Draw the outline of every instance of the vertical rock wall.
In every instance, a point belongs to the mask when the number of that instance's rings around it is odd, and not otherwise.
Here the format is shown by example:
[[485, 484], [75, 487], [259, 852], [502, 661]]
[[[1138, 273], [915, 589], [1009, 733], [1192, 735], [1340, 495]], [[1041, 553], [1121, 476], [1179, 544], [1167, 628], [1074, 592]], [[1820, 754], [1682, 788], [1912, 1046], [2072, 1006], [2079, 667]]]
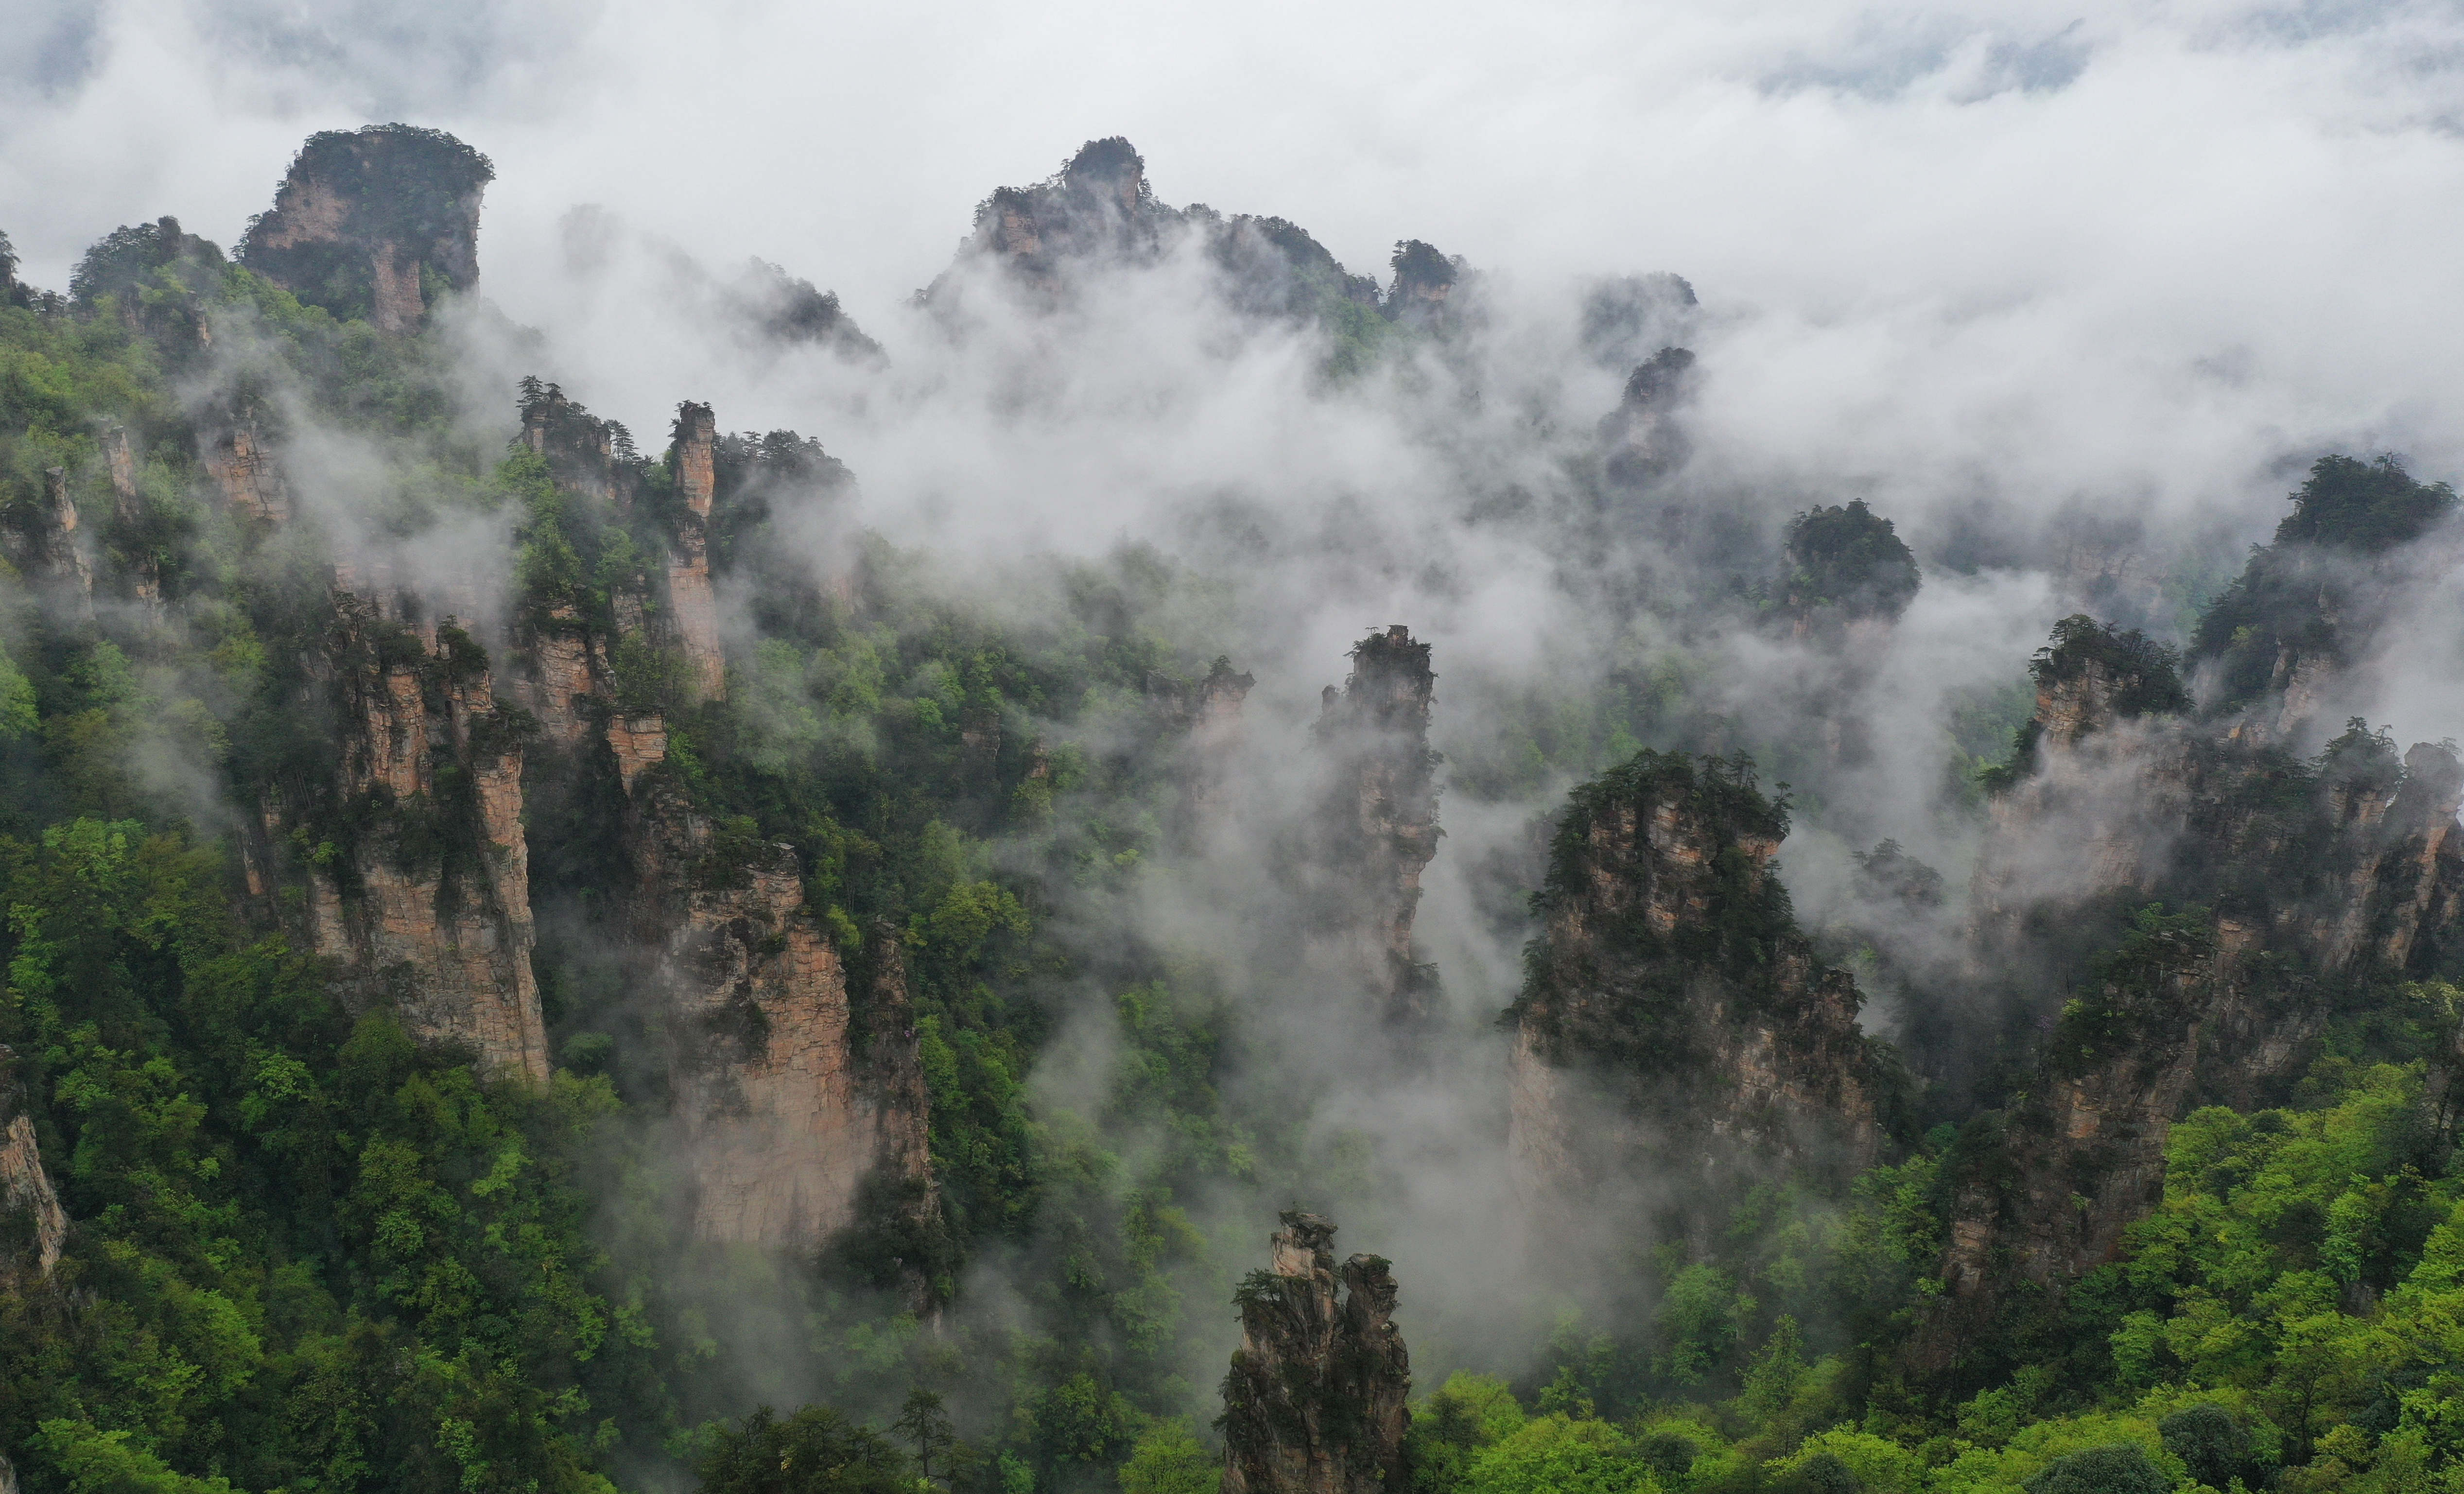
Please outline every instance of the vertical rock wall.
[[264, 524], [280, 525], [290, 517], [290, 498], [287, 484], [269, 449], [257, 420], [244, 414], [202, 443], [201, 460], [231, 510]]
[[307, 301], [393, 334], [417, 331], [428, 317], [427, 289], [430, 280], [452, 291], [468, 291], [477, 280], [476, 238], [482, 195], [494, 170], [484, 156], [441, 131], [393, 124], [312, 135], [295, 159], [271, 209], [253, 224], [240, 251], [241, 262]]
[[708, 560], [708, 530], [715, 486], [715, 421], [710, 406], [688, 403], [679, 407], [672, 459], [681, 506], [675, 520], [674, 545], [668, 566], [670, 614], [695, 695], [702, 700], [723, 698], [725, 689], [724, 667], [719, 645], [716, 610]]
[[1655, 1180], [1677, 1204], [1689, 1189], [1731, 1190], [1751, 1167], [1811, 1168], [1836, 1176], [1871, 1164], [1880, 1147], [1877, 1081], [1856, 1019], [1860, 998], [1845, 974], [1823, 966], [1797, 927], [1772, 864], [1787, 820], [1737, 763], [1646, 753], [1574, 792], [1560, 823], [1541, 904], [1545, 924], [1527, 959], [1527, 984], [1513, 1007], [1511, 1148], [1520, 1184], [1538, 1199], [1565, 1206], [1616, 1178]]
[[800, 868], [792, 847], [725, 836], [649, 762], [629, 781], [627, 839], [635, 858], [632, 934], [645, 956], [645, 986], [662, 1001], [674, 1041], [676, 1112], [690, 1140], [697, 1192], [695, 1229], [707, 1238], [810, 1253], [855, 1219], [859, 1190], [877, 1174], [913, 1185], [906, 1193], [930, 1204], [929, 1110], [893, 930], [880, 929], [865, 1030], [859, 1033], [845, 965], [806, 909]]
[[1224, 1494], [1394, 1494], [1410, 1486], [1403, 1441], [1409, 1423], [1410, 1369], [1406, 1348], [1391, 1318], [1398, 1297], [1388, 1261], [1357, 1253], [1337, 1268], [1331, 1245], [1335, 1226], [1315, 1215], [1287, 1211], [1274, 1237], [1271, 1270], [1252, 1274], [1239, 1291], [1243, 1338], [1223, 1382]]
[[47, 1279], [56, 1265], [67, 1238], [69, 1223], [42, 1162], [32, 1119], [23, 1110], [23, 1094], [14, 1075], [14, 1054], [0, 1044], [0, 1278], [32, 1263], [37, 1280]]
[[1328, 686], [1315, 734], [1329, 771], [1329, 796], [1311, 849], [1319, 922], [1342, 946], [1342, 954], [1379, 999], [1389, 1019], [1408, 1023], [1426, 1018], [1435, 989], [1434, 971], [1414, 958], [1413, 925], [1421, 891], [1420, 876], [1439, 845], [1437, 757], [1426, 744], [1434, 684], [1429, 644], [1413, 641], [1406, 626], [1396, 625], [1364, 640], [1353, 650], [1353, 670], [1340, 692]]
[[338, 855], [308, 867], [308, 918], [314, 948], [339, 963], [355, 1000], [389, 1001], [415, 1036], [471, 1045], [485, 1066], [545, 1080], [550, 1065], [530, 953], [534, 943], [522, 792], [523, 750], [514, 723], [497, 707], [485, 656], [451, 621], [414, 628], [358, 592], [337, 590], [330, 682], [341, 736], [334, 787], [343, 817], [363, 829]]

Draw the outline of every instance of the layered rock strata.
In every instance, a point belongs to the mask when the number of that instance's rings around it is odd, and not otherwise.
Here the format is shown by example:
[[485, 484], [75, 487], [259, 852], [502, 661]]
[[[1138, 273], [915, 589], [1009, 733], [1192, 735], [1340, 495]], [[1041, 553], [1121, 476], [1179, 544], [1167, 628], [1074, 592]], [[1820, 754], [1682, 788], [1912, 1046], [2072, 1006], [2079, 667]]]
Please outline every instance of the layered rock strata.
[[1524, 990], [1507, 1014], [1512, 1030], [1510, 1148], [1519, 1186], [1540, 1202], [1564, 1205], [1621, 1179], [1653, 1178], [1671, 1207], [1731, 1187], [1747, 1169], [1782, 1165], [1837, 1177], [1870, 1164], [1879, 1153], [1879, 1082], [1856, 1019], [1861, 999], [1846, 974], [1823, 966], [1797, 927], [1772, 861], [1788, 827], [1783, 807], [1763, 796], [1744, 763], [1646, 752], [1573, 793], [1556, 830]]
[[535, 939], [528, 887], [528, 848], [523, 824], [523, 751], [517, 722], [497, 706], [485, 652], [451, 619], [428, 626], [407, 624], [398, 602], [337, 589], [326, 667], [341, 747], [322, 815], [309, 804], [270, 805], [253, 881], [269, 882], [273, 844], [287, 824], [323, 824], [346, 830], [305, 867], [307, 929], [316, 952], [337, 963], [346, 992], [359, 1003], [387, 1002], [416, 1037], [468, 1045], [485, 1066], [544, 1081], [550, 1067], [531, 955]]
[[[631, 933], [643, 956], [644, 985], [661, 1000], [672, 1044], [674, 1107], [691, 1145], [697, 1198], [693, 1226], [704, 1238], [811, 1253], [857, 1219], [858, 1195], [869, 1179], [895, 1180], [901, 1208], [935, 1213], [929, 1153], [929, 1107], [894, 929], [877, 929], [860, 1024], [841, 952], [825, 937], [806, 906], [795, 850], [715, 825], [653, 760], [632, 771], [626, 840], [634, 859]], [[647, 750], [652, 736], [636, 731], [631, 738]]]
[[1412, 1023], [1427, 1016], [1436, 990], [1434, 970], [1414, 958], [1413, 925], [1421, 892], [1420, 877], [1439, 846], [1437, 756], [1426, 744], [1434, 686], [1429, 645], [1413, 640], [1406, 626], [1395, 625], [1363, 640], [1353, 651], [1353, 668], [1341, 692], [1327, 686], [1314, 734], [1329, 778], [1326, 803], [1314, 827], [1312, 901], [1322, 937], [1332, 940], [1391, 1020]]
[[239, 253], [244, 264], [308, 301], [394, 334], [413, 332], [425, 323], [432, 291], [468, 291], [477, 280], [476, 236], [482, 195], [494, 170], [484, 156], [444, 132], [391, 123], [351, 131], [320, 131], [303, 145], [279, 188], [273, 209], [253, 224]]
[[201, 460], [230, 510], [262, 524], [278, 525], [288, 520], [291, 511], [288, 485], [256, 419], [243, 414], [202, 443]]
[[1243, 1335], [1222, 1385], [1225, 1464], [1220, 1486], [1227, 1494], [1392, 1494], [1410, 1485], [1403, 1439], [1409, 1425], [1410, 1367], [1405, 1345], [1392, 1319], [1398, 1294], [1387, 1260], [1356, 1253], [1338, 1267], [1330, 1245], [1336, 1227], [1317, 1215], [1286, 1211], [1274, 1238], [1271, 1268], [1251, 1274], [1237, 1293]]

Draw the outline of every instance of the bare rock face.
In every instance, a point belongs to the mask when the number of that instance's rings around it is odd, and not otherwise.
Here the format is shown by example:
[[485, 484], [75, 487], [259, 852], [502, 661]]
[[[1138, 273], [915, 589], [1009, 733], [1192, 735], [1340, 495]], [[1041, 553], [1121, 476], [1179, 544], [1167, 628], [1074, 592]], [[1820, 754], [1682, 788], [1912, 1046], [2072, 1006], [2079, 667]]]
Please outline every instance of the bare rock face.
[[1460, 259], [1449, 257], [1423, 241], [1410, 240], [1397, 243], [1390, 261], [1394, 274], [1384, 305], [1389, 318], [1410, 324], [1431, 325], [1443, 321], [1449, 313], [1463, 270]]
[[6, 534], [11, 560], [58, 604], [79, 617], [92, 617], [93, 571], [78, 534], [80, 519], [77, 505], [69, 494], [66, 469], [56, 468], [46, 470], [41, 497], [26, 511], [9, 516], [13, 520]]
[[523, 815], [523, 751], [516, 721], [497, 707], [485, 653], [450, 619], [431, 626], [410, 626], [393, 602], [338, 589], [326, 673], [341, 733], [341, 756], [332, 781], [303, 802], [271, 804], [252, 880], [270, 882], [277, 830], [288, 824], [350, 827], [305, 866], [309, 931], [317, 953], [339, 962], [347, 993], [360, 1003], [389, 1001], [415, 1037], [468, 1044], [485, 1066], [545, 1080], [549, 1065], [531, 953], [534, 942]]
[[312, 135], [295, 159], [271, 211], [255, 222], [240, 251], [242, 263], [311, 303], [394, 334], [416, 331], [425, 321], [432, 290], [468, 291], [477, 280], [476, 238], [482, 193], [494, 171], [486, 157], [445, 132], [396, 123]]
[[23, 1094], [14, 1076], [14, 1054], [0, 1044], [0, 1279], [32, 1265], [37, 1280], [48, 1279], [56, 1265], [66, 1241], [69, 1223], [41, 1160], [33, 1121], [23, 1110]]
[[278, 525], [288, 520], [291, 512], [288, 487], [256, 418], [243, 414], [202, 442], [201, 460], [231, 510], [265, 525]]
[[693, 687], [699, 699], [724, 698], [725, 681], [708, 553], [708, 529], [715, 488], [715, 421], [710, 406], [687, 403], [678, 407], [672, 459], [682, 510], [676, 515], [675, 547], [668, 563], [670, 615], [690, 671]]
[[869, 1179], [889, 1179], [902, 1207], [937, 1214], [929, 1157], [929, 1105], [894, 930], [877, 930], [864, 1031], [858, 1030], [845, 965], [805, 907], [800, 866], [791, 846], [760, 843], [713, 824], [692, 806], [671, 778], [645, 770], [628, 783], [627, 842], [635, 857], [633, 934], [646, 956], [645, 983], [664, 1000], [674, 1043], [676, 1111], [690, 1137], [698, 1190], [694, 1228], [706, 1238], [810, 1253], [857, 1219], [859, 1193]]
[[104, 434], [103, 449], [114, 496], [116, 527], [124, 544], [122, 580], [128, 594], [148, 615], [159, 619], [162, 601], [162, 576], [156, 553], [149, 545], [126, 543], [142, 534], [146, 516], [137, 482], [137, 464], [128, 432], [123, 427], [114, 427]]
[[1353, 670], [1340, 692], [1328, 686], [1315, 732], [1331, 774], [1329, 795], [1311, 859], [1322, 881], [1316, 891], [1321, 927], [1331, 930], [1392, 1020], [1410, 1022], [1425, 1017], [1434, 989], [1434, 971], [1414, 959], [1412, 933], [1422, 871], [1438, 848], [1436, 757], [1426, 743], [1434, 683], [1429, 645], [1414, 641], [1402, 624], [1365, 638], [1353, 651]]
[[1388, 1261], [1358, 1253], [1337, 1267], [1330, 1245], [1336, 1227], [1314, 1214], [1286, 1212], [1273, 1241], [1272, 1269], [1252, 1274], [1238, 1292], [1243, 1336], [1222, 1386], [1224, 1410], [1219, 1423], [1226, 1442], [1223, 1494], [1391, 1494], [1409, 1486], [1404, 1447], [1410, 1388], [1409, 1354], [1391, 1318], [1397, 1298]]
[[1847, 975], [1822, 966], [1797, 927], [1771, 862], [1788, 826], [1784, 808], [1761, 795], [1746, 764], [1647, 752], [1575, 791], [1558, 825], [1540, 906], [1545, 925], [1527, 958], [1527, 985], [1507, 1015], [1514, 1027], [1510, 1148], [1523, 1188], [1560, 1204], [1618, 1176], [1663, 1178], [1675, 1196], [1732, 1186], [1742, 1166], [1789, 1165], [1837, 1176], [1870, 1164], [1879, 1150], [1878, 1082], [1856, 1021], [1860, 997]]
[[[2143, 910], [2119, 944], [2089, 958], [2084, 982], [2037, 1000], [2049, 1028], [2033, 1080], [2010, 1109], [1966, 1137], [1951, 1158], [1954, 1203], [1943, 1270], [1953, 1303], [1910, 1350], [1918, 1367], [1946, 1368], [1983, 1341], [2005, 1286], [2017, 1280], [2056, 1290], [2114, 1256], [2127, 1228], [2160, 1201], [2169, 1126], [2196, 1106], [2280, 1104], [2333, 1011], [2365, 1007], [2396, 981], [2428, 976], [2464, 952], [2464, 764], [2444, 745], [2417, 744], [2405, 754], [2357, 719], [2316, 758], [2297, 758], [2272, 731], [2248, 730], [2277, 714], [2264, 696], [2230, 716], [2192, 719], [2180, 686], [2109, 655], [2119, 634], [2089, 635], [2072, 619], [2039, 659], [2038, 717], [2019, 758], [2025, 775], [2002, 796], [1977, 873], [1971, 938], [1980, 984], [1996, 969], [2056, 968], [2058, 932], [2119, 899]], [[2088, 653], [2059, 670], [2067, 629]]]

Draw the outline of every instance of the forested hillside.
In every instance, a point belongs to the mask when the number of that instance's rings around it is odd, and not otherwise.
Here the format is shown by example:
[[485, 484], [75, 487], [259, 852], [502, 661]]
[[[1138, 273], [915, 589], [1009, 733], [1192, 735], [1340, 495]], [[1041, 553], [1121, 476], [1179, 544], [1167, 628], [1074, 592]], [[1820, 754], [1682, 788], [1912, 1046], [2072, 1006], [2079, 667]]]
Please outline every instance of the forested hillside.
[[[2312, 453], [2278, 528], [2246, 556], [2044, 568], [2054, 607], [1981, 683], [1910, 690], [1939, 544], [1845, 494], [1739, 494], [1692, 466], [1694, 289], [1670, 274], [1592, 285], [1545, 378], [1475, 266], [1403, 238], [1381, 284], [1284, 219], [1162, 204], [1128, 141], [1091, 142], [1048, 181], [989, 195], [956, 257], [877, 341], [834, 297], [768, 265], [711, 304], [744, 359], [805, 359], [947, 440], [1030, 426], [1069, 471], [1071, 374], [1113, 355], [1106, 318], [1203, 309], [1171, 363], [1355, 427], [1358, 450], [1296, 428], [1291, 470], [1407, 450], [1422, 511], [1157, 481], [1179, 538], [983, 554], [892, 538], [839, 438], [856, 406], [818, 404], [810, 429], [742, 430], [687, 387], [640, 433], [583, 401], [593, 376], [488, 298], [479, 246], [488, 159], [447, 134], [401, 124], [312, 138], [245, 242], [218, 247], [165, 217], [99, 241], [62, 293], [24, 285], [0, 251], [0, 1494], [572, 1490], [1334, 1491], [1916, 1494], [2464, 1489], [2463, 762], [2372, 722], [2418, 690], [2407, 641], [2455, 634], [2456, 496], [2386, 453]], [[1441, 616], [1371, 620], [1402, 594]]]

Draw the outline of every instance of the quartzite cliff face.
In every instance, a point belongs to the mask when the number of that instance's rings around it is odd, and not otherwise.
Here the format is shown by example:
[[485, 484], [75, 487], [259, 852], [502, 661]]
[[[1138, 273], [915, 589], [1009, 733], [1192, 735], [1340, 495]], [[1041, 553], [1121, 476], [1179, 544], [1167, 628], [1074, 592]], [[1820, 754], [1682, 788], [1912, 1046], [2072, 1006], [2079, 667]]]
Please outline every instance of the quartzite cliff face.
[[[2173, 1122], [2195, 1106], [2279, 1104], [2330, 1023], [2385, 1007], [2405, 980], [2455, 969], [2464, 952], [2464, 767], [2446, 744], [2397, 745], [2357, 719], [2313, 757], [2295, 750], [2319, 701], [2345, 684], [2336, 670], [2369, 650], [2356, 619], [2395, 617], [2386, 582], [2403, 570], [2401, 550], [2453, 508], [2452, 494], [2404, 484], [2402, 474], [2330, 458], [2315, 469], [2276, 545], [2257, 553], [2221, 609], [2243, 619], [2207, 640], [2193, 662], [2223, 708], [2197, 714], [2167, 649], [2083, 617], [2065, 620], [2034, 666], [2040, 691], [1971, 893], [1978, 970], [2061, 968], [2066, 956], [2052, 935], [2120, 903], [2140, 910], [2121, 942], [2094, 956], [2052, 1024], [2035, 1075], [2017, 1103], [1971, 1130], [1952, 1157], [1955, 1198], [1943, 1271], [1958, 1305], [1915, 1347], [1918, 1360], [1948, 1366], [1975, 1346], [1995, 1302], [2013, 1280], [2058, 1286], [2117, 1255], [2127, 1228], [2162, 1199], [2165, 1148]], [[2335, 548], [2339, 503], [2369, 527], [2404, 520], [2368, 567], [2335, 567], [2336, 585], [2322, 590], [2321, 550]], [[2321, 633], [2317, 610], [2332, 601], [2344, 626]]]
[[588, 819], [614, 815], [605, 882], [613, 905], [588, 916], [592, 938], [617, 950], [625, 986], [647, 1003], [643, 1028], [664, 1056], [665, 1088], [691, 1152], [697, 1234], [715, 1240], [810, 1252], [857, 1219], [859, 1193], [878, 1179], [886, 1204], [927, 1222], [937, 1215], [928, 1151], [929, 1109], [893, 929], [874, 933], [860, 991], [850, 992], [848, 955], [819, 928], [793, 846], [763, 842], [702, 809], [671, 759], [671, 721], [654, 692], [672, 660], [682, 710], [721, 697], [725, 685], [709, 537], [721, 509], [715, 416], [706, 405], [683, 405], [664, 471], [622, 458], [619, 431], [543, 385], [525, 399], [523, 444], [544, 459], [567, 504], [563, 521], [602, 533], [604, 551], [642, 556], [632, 570], [604, 569], [605, 589], [568, 584], [531, 596], [520, 627], [524, 700], [541, 724], [540, 789]]
[[1646, 752], [1574, 792], [1558, 824], [1540, 907], [1544, 926], [1527, 956], [1527, 985], [1513, 1007], [1511, 1153], [1523, 1187], [1561, 1205], [1622, 1178], [1665, 1184], [1664, 1205], [1681, 1211], [1690, 1190], [1728, 1188], [1749, 1168], [1776, 1163], [1836, 1175], [1871, 1163], [1879, 1146], [1878, 1080], [1856, 1019], [1860, 998], [1846, 974], [1823, 967], [1797, 928], [1771, 861], [1788, 827], [1783, 807], [1763, 797], [1744, 764]]
[[330, 621], [302, 707], [329, 720], [341, 751], [329, 771], [291, 773], [269, 793], [248, 861], [252, 891], [267, 897], [286, 879], [304, 881], [307, 930], [313, 949], [332, 961], [355, 1005], [388, 1004], [416, 1037], [469, 1045], [484, 1066], [545, 1080], [550, 1065], [531, 956], [535, 938], [529, 895], [521, 721], [498, 704], [486, 653], [454, 619], [416, 620], [411, 601], [385, 584], [345, 572], [332, 593]]
[[1313, 916], [1390, 1020], [1410, 1022], [1425, 1019], [1435, 988], [1435, 971], [1415, 958], [1412, 935], [1423, 870], [1439, 846], [1437, 757], [1427, 744], [1434, 683], [1429, 644], [1413, 641], [1407, 627], [1397, 624], [1365, 639], [1353, 649], [1353, 669], [1341, 691], [1327, 686], [1315, 736], [1330, 784], [1311, 850]]
[[469, 291], [478, 280], [476, 239], [482, 193], [494, 171], [486, 157], [444, 132], [390, 123], [353, 131], [325, 131], [310, 138], [294, 162], [271, 210], [253, 225], [238, 255], [244, 264], [311, 303], [395, 334], [415, 331], [425, 322], [435, 291]]
[[1272, 1268], [1252, 1274], [1239, 1291], [1243, 1341], [1223, 1382], [1224, 1494], [1393, 1494], [1410, 1486], [1402, 1441], [1409, 1423], [1410, 1369], [1405, 1346], [1391, 1318], [1397, 1298], [1388, 1261], [1357, 1253], [1337, 1268], [1331, 1245], [1335, 1226], [1315, 1215], [1287, 1211], [1273, 1239]]

